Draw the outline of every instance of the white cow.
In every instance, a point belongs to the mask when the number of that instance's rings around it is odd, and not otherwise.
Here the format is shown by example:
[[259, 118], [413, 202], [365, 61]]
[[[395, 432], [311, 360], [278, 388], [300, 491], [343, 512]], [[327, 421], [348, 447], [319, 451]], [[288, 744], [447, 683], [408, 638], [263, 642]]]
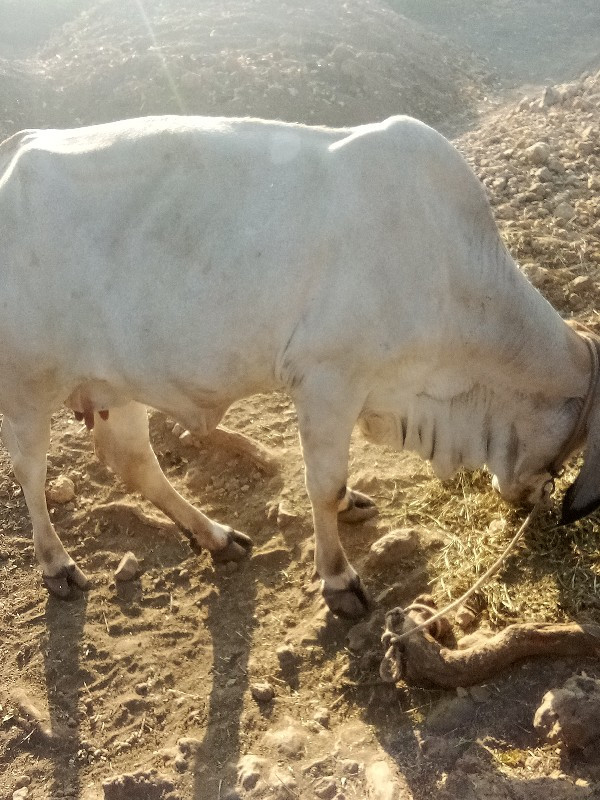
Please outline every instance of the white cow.
[[443, 478], [460, 468], [487, 465], [501, 493], [511, 500], [535, 499], [561, 459], [588, 441], [585, 468], [566, 499], [565, 519], [575, 519], [600, 503], [600, 409], [588, 345], [525, 280], [501, 242], [482, 187], [460, 155], [440, 134], [406, 116], [351, 129], [327, 129], [259, 120], [162, 116], [67, 130], [24, 131], [0, 145], [0, 409], [4, 415], [4, 436], [32, 518], [35, 551], [50, 591], [65, 596], [73, 583], [84, 589], [88, 581], [62, 546], [49, 518], [44, 491], [51, 415], [64, 401], [93, 427], [98, 455], [128, 483], [177, 522], [194, 543], [222, 559], [240, 559], [251, 546], [246, 536], [208, 518], [179, 495], [164, 477], [149, 443], [146, 405], [162, 410], [199, 435], [212, 431], [233, 401], [260, 391], [287, 389], [296, 406], [316, 539], [315, 559], [328, 605], [337, 614], [356, 616], [365, 611], [366, 595], [338, 540], [338, 512], [370, 501], [346, 488], [349, 439], [356, 422], [371, 439], [419, 452]]

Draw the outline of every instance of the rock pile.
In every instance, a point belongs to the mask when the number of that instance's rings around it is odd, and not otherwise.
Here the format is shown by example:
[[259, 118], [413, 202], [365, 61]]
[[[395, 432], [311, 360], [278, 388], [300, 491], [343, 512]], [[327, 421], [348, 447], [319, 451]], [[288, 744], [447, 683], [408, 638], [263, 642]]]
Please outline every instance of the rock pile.
[[457, 143], [487, 187], [495, 215], [511, 250], [530, 279], [565, 316], [577, 314], [579, 319], [593, 326], [595, 322], [600, 268], [600, 127], [598, 123], [600, 107], [600, 73], [584, 76], [575, 82], [547, 88], [537, 97], [525, 97], [513, 108], [503, 110], [486, 120], [480, 128], [461, 137]]
[[443, 127], [451, 120], [474, 108], [481, 99], [485, 71], [476, 57], [431, 34], [391, 9], [383, 0], [347, 0], [328, 3], [310, 0], [302, 4], [269, 0], [233, 0], [225, 4], [212, 0], [201, 3], [148, 0], [142, 5], [132, 0], [109, 0], [95, 4], [53, 36], [38, 55], [48, 93], [48, 121], [53, 124], [84, 123], [154, 113], [195, 113], [257, 116], [320, 124], [345, 125], [377, 120], [395, 113], [407, 113]]

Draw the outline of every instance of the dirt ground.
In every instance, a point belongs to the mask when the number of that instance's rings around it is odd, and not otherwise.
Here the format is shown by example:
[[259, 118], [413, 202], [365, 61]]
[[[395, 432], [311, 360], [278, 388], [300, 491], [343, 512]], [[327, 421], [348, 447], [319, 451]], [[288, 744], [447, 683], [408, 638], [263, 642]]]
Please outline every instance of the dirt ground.
[[[380, 516], [363, 526], [342, 526], [344, 544], [375, 602], [371, 617], [357, 626], [330, 617], [312, 578], [311, 517], [304, 486], [294, 409], [283, 395], [248, 398], [231, 409], [223, 423], [273, 450], [279, 468], [267, 475], [248, 458], [181, 440], [172, 420], [152, 411], [151, 428], [157, 456], [174, 486], [212, 516], [253, 536], [253, 557], [237, 565], [214, 566], [206, 555], [193, 555], [184, 537], [158, 512], [126, 491], [95, 458], [89, 433], [66, 412], [56, 415], [49, 461], [49, 482], [65, 476], [74, 482], [74, 497], [50, 508], [64, 545], [94, 581], [92, 590], [65, 603], [47, 596], [39, 581], [26, 506], [4, 450], [0, 451], [0, 798], [143, 800], [233, 800], [241, 798], [395, 800], [580, 800], [600, 797], [600, 745], [573, 752], [539, 739], [531, 721], [544, 693], [578, 671], [600, 678], [600, 665], [592, 659], [541, 659], [519, 664], [485, 685], [451, 693], [384, 684], [379, 677], [383, 612], [430, 589], [441, 602], [459, 595], [497, 555], [522, 517], [492, 494], [486, 475], [462, 476], [442, 486], [419, 459], [352, 439], [350, 483], [376, 500]], [[489, 89], [514, 79], [495, 64], [490, 77], [480, 59], [394, 17], [388, 6], [373, 2], [340, 4], [338, 11], [355, 14], [345, 28], [348, 40], [334, 41], [335, 13], [311, 21], [307, 10], [293, 29], [306, 31], [273, 56], [274, 22], [261, 14], [265, 4], [248, 2], [240, 5], [240, 25], [254, 16], [254, 48], [232, 35], [215, 4], [205, 3], [206, 19], [227, 44], [202, 54], [203, 80], [215, 87], [208, 107], [198, 86], [186, 78], [189, 62], [177, 72], [175, 86], [194, 95], [194, 110], [228, 113], [314, 114], [316, 121], [354, 122], [361, 113], [376, 119], [410, 107], [421, 81], [422, 116], [452, 127], [485, 112], [456, 142], [486, 185], [504, 237], [532, 281], [562, 313], [598, 330], [600, 139], [600, 73], [566, 72], [552, 75], [560, 101], [544, 104], [541, 88], [505, 107]], [[152, 57], [131, 4], [92, 3], [64, 29], [40, 25], [40, 34], [0, 50], [0, 126], [6, 134], [24, 125], [65, 123], [98, 115], [146, 112], [131, 105]], [[500, 627], [516, 620], [600, 620], [596, 587], [600, 571], [597, 518], [557, 532], [550, 513], [535, 529], [484, 593], [479, 624]], [[401, 564], [385, 570], [369, 566], [368, 547], [386, 531], [409, 526], [418, 530], [419, 548]], [[533, 0], [520, 2], [518, 20], [552, 42], [556, 19]], [[341, 83], [334, 58], [324, 79], [308, 65], [337, 47], [362, 70]], [[405, 32], [415, 62], [410, 75], [378, 52], [392, 53], [388, 30]], [[480, 15], [472, 13], [445, 32], [460, 45], [481, 41]], [[144, 572], [133, 582], [116, 583], [113, 572], [127, 550], [137, 555]], [[168, 51], [173, 61], [185, 15], [178, 12], [170, 29], [167, 4], [154, 3], [165, 31], [174, 30]], [[406, 108], [398, 109], [382, 88], [392, 73], [405, 87]], [[529, 68], [512, 83], [537, 83], [546, 68], [532, 47]], [[444, 113], [437, 105], [455, 69], [463, 74]], [[263, 66], [260, 92], [239, 65], [245, 58]], [[302, 78], [274, 78], [274, 62], [308, 70]], [[545, 164], [533, 164], [528, 148], [543, 140], [552, 154]], [[582, 0], [578, 10], [600, 34], [600, 12]], [[514, 4], [499, 0], [486, 4], [505, 23]], [[360, 47], [360, 12], [370, 24], [370, 47]], [[172, 102], [169, 86], [153, 96], [151, 110]], [[278, 107], [274, 83], [300, 103]], [[310, 23], [319, 28], [320, 51], [308, 48]], [[353, 106], [334, 104], [331, 119], [322, 119], [328, 96]], [[224, 70], [218, 62], [225, 46], [235, 57]], [[576, 37], [571, 42], [574, 64], [582, 53]], [[293, 4], [276, 4], [293, 19]], [[449, 71], [439, 66], [448, 46]], [[189, 60], [191, 33], [181, 48]], [[568, 47], [563, 25], [560, 47]]]

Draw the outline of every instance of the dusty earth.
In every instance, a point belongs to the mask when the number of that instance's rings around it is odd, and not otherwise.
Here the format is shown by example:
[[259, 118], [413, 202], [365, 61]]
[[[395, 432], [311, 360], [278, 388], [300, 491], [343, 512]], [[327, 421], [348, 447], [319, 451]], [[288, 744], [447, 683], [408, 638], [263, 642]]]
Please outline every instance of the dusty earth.
[[[384, 684], [378, 676], [383, 612], [429, 588], [441, 602], [457, 595], [498, 555], [521, 516], [492, 495], [485, 475], [463, 476], [442, 486], [417, 459], [353, 440], [350, 464], [351, 484], [375, 498], [381, 513], [375, 522], [342, 530], [345, 545], [375, 601], [372, 617], [356, 626], [329, 617], [313, 582], [310, 510], [304, 489], [294, 412], [285, 396], [253, 397], [233, 407], [224, 423], [272, 449], [279, 468], [267, 475], [246, 457], [191, 443], [158, 411], [151, 414], [152, 437], [163, 468], [175, 486], [213, 516], [251, 534], [256, 545], [250, 560], [214, 568], [207, 555], [195, 556], [170, 522], [124, 489], [94, 457], [88, 432], [65, 412], [57, 415], [49, 461], [49, 481], [69, 477], [75, 491], [51, 502], [52, 516], [66, 546], [95, 582], [90, 592], [67, 603], [48, 598], [40, 584], [25, 505], [3, 450], [0, 457], [0, 640], [0, 798], [73, 798], [119, 800], [274, 798], [351, 798], [379, 800], [575, 800], [600, 797], [600, 744], [574, 751], [540, 740], [532, 722], [544, 693], [581, 670], [598, 678], [600, 667], [591, 658], [524, 662], [485, 685], [451, 693]], [[293, 4], [276, 4], [292, 21], [274, 23], [269, 3], [239, 3], [235, 37], [226, 24], [226, 14], [207, 1], [201, 26], [181, 46], [189, 60], [195, 35], [223, 40], [213, 51], [198, 45], [196, 54], [216, 92], [208, 100], [196, 86], [194, 110], [291, 116], [296, 106], [277, 104], [284, 94], [299, 98], [297, 118], [354, 123], [359, 112], [376, 119], [400, 110], [420, 113], [407, 102], [421, 86], [422, 117], [451, 126], [476, 114], [490, 85], [479, 59], [394, 16], [389, 7], [372, 2], [339, 4], [350, 17], [341, 36], [333, 12], [317, 17], [314, 4], [296, 18]], [[600, 73], [555, 75], [552, 91], [533, 90], [527, 98], [490, 112], [501, 100], [491, 96], [485, 118], [455, 141], [487, 186], [504, 236], [530, 278], [561, 312], [598, 330], [598, 271], [600, 267]], [[64, 3], [63, 17], [16, 31], [0, 52], [0, 125], [6, 134], [22, 126], [104, 118], [114, 100], [114, 115], [172, 109], [171, 83], [142, 109], [133, 104], [158, 63], [131, 3]], [[481, 597], [479, 625], [499, 627], [516, 620], [598, 620], [597, 519], [558, 532], [549, 513]], [[402, 563], [387, 567], [367, 557], [370, 545], [386, 531], [403, 527], [416, 529], [418, 546]], [[170, 29], [168, 4], [153, 3], [164, 42], [173, 62], [186, 14], [174, 12]], [[134, 552], [144, 569], [138, 580], [117, 584], [113, 572], [126, 551]], [[362, 70], [341, 85], [335, 59], [309, 66], [336, 49]], [[391, 73], [406, 84], [405, 104], [392, 103], [384, 88]], [[538, 2], [518, 3], [538, 33], [545, 22]], [[182, 97], [191, 85], [186, 60], [173, 79]], [[325, 97], [354, 103], [325, 119]], [[411, 76], [398, 66], [408, 49], [416, 61]], [[273, 54], [276, 25], [291, 39]], [[455, 93], [442, 113], [438, 103], [449, 82]], [[406, 36], [405, 46], [392, 50], [390, 31]], [[84, 13], [62, 29], [55, 27], [81, 6]], [[239, 65], [252, 62], [261, 90]], [[499, 1], [488, 5], [509, 16], [513, 4]], [[589, 26], [600, 17], [582, 1]], [[359, 88], [366, 76], [381, 88]], [[269, 94], [276, 82], [285, 92]], [[455, 66], [464, 78], [454, 83]]]

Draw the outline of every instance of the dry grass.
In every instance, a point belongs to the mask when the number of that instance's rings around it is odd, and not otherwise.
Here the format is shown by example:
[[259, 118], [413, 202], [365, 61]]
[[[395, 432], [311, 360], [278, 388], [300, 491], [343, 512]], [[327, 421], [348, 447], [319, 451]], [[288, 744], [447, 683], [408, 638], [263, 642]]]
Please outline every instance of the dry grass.
[[[565, 487], [575, 478], [576, 470], [572, 468], [559, 483], [553, 509], [539, 516], [503, 566], [481, 591], [477, 599], [491, 625], [495, 627], [514, 621], [561, 621], [567, 619], [600, 621], [600, 554], [598, 550], [600, 527], [598, 519], [593, 517], [568, 527], [558, 527], [557, 509]], [[432, 523], [444, 532], [445, 544], [430, 564], [435, 599], [440, 606], [458, 597], [472, 585], [497, 559], [523, 520], [524, 512], [508, 505], [491, 489], [489, 476], [482, 471], [471, 474], [461, 473], [453, 480], [442, 484], [433, 477], [418, 487], [418, 495], [406, 504], [406, 523], [431, 528]]]

